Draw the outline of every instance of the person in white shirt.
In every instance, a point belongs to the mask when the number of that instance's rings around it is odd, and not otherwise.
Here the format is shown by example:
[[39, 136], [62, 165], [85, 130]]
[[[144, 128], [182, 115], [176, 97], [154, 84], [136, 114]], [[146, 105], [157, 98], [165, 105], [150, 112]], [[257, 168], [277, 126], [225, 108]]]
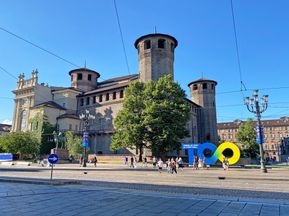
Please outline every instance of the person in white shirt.
[[160, 173], [162, 172], [163, 164], [163, 162], [161, 158], [160, 158], [157, 164], [158, 164], [158, 169]]

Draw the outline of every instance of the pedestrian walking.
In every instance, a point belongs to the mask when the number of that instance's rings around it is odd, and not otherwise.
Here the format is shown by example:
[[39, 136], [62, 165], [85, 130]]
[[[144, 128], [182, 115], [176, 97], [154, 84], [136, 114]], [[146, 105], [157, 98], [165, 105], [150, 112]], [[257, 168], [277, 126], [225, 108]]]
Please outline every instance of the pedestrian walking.
[[132, 156], [130, 159], [130, 168], [134, 168], [134, 158]]
[[152, 160], [153, 164], [153, 167], [156, 168], [156, 166], [157, 160], [155, 156], [154, 156]]
[[96, 155], [95, 157], [94, 155], [93, 164], [94, 162], [94, 167], [96, 167], [97, 161]]
[[197, 170], [198, 168], [198, 158], [195, 154], [194, 159], [193, 169]]
[[181, 157], [179, 157], [177, 162], [178, 164], [178, 168], [183, 170], [183, 161]]
[[176, 162], [172, 157], [171, 162], [171, 172], [173, 175], [174, 171], [177, 175]]
[[199, 169], [203, 168], [203, 161], [201, 157], [198, 159], [198, 167]]
[[147, 158], [145, 156], [143, 159], [143, 167], [147, 167]]
[[163, 166], [163, 162], [161, 158], [159, 158], [159, 160], [157, 164], [158, 166], [159, 173], [163, 172], [162, 171]]
[[225, 157], [222, 164], [223, 166], [224, 171], [225, 170], [228, 170], [229, 168], [229, 162], [227, 157]]
[[137, 169], [137, 160], [135, 156], [134, 158], [134, 165], [133, 163], [135, 169], [136, 167]]
[[168, 173], [172, 173], [172, 166], [171, 161], [169, 158], [166, 163], [167, 167], [167, 171]]
[[80, 167], [82, 166], [83, 162], [83, 157], [82, 155], [79, 159], [79, 163]]
[[122, 160], [124, 165], [126, 165], [126, 155], [125, 158], [124, 156]]

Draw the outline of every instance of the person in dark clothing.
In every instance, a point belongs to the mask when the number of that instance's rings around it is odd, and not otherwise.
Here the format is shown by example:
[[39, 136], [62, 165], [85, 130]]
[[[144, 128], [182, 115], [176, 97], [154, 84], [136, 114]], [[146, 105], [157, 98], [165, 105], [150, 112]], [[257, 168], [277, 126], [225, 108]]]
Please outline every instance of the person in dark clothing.
[[130, 168], [134, 168], [134, 158], [132, 156], [130, 159]]
[[93, 164], [94, 162], [94, 167], [96, 167], [97, 161], [96, 155], [95, 157], [94, 155]]

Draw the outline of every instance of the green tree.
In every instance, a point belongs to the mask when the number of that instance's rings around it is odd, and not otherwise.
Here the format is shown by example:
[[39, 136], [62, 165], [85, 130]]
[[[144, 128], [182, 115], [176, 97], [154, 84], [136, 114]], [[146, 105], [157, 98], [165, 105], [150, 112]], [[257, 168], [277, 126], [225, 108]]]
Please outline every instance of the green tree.
[[51, 149], [55, 148], [56, 144], [53, 135], [53, 131], [57, 130], [56, 129], [56, 126], [51, 124], [48, 122], [43, 121], [43, 114], [42, 112], [38, 112], [31, 120], [30, 118], [30, 122], [32, 126], [32, 130], [35, 135], [38, 139], [40, 144], [40, 150], [39, 154], [42, 155], [50, 154], [51, 150]]
[[142, 155], [143, 149], [146, 145], [145, 138], [145, 128], [143, 124], [144, 118], [143, 112], [145, 108], [144, 103], [144, 94], [145, 84], [140, 82], [136, 82], [129, 85], [125, 90], [125, 98], [122, 110], [118, 114], [114, 122], [114, 124], [116, 131], [112, 138], [111, 150], [122, 149], [128, 148], [135, 149], [135, 148], [140, 151], [139, 157], [139, 161], [142, 161]]
[[54, 126], [48, 122], [43, 122], [42, 130], [38, 133], [41, 133], [39, 137], [41, 138], [40, 141], [41, 142], [40, 147], [40, 155], [46, 154], [50, 154], [51, 150], [52, 149], [56, 147], [56, 144], [53, 135], [53, 131], [57, 130], [56, 129], [56, 126]]
[[65, 133], [66, 143], [66, 147], [69, 152], [69, 154], [73, 156], [74, 157], [79, 157], [83, 152], [83, 148], [81, 144], [81, 138], [77, 136], [70, 131], [69, 131]]
[[35, 133], [29, 132], [12, 132], [0, 137], [0, 145], [5, 152], [8, 153], [18, 154], [21, 156], [20, 157], [24, 155], [30, 155], [34, 157], [36, 157], [39, 153], [39, 148], [40, 146], [39, 141], [36, 136]]
[[186, 128], [186, 125], [189, 119], [189, 107], [187, 103], [184, 99], [186, 97], [185, 93], [178, 84], [174, 82], [171, 75], [166, 76], [161, 78], [155, 83], [152, 82], [147, 85], [145, 91], [145, 104], [144, 117], [145, 115], [144, 124], [146, 129], [146, 140], [149, 144], [153, 154], [159, 156], [175, 150], [179, 150], [180, 146], [180, 139], [181, 139], [189, 135], [189, 134]]
[[132, 83], [125, 91], [125, 96], [123, 109], [118, 114], [114, 122], [114, 124], [116, 131], [112, 138], [111, 150], [126, 148], [135, 148], [140, 150], [140, 159], [141, 161], [142, 149], [145, 147], [150, 148], [154, 154], [158, 156], [176, 150], [180, 149], [180, 144], [179, 140], [189, 135], [186, 129], [186, 124], [189, 119], [189, 107], [185, 100], [185, 93], [178, 84], [174, 82], [171, 75], [168, 75], [158, 80], [158, 82], [151, 82], [146, 84], [138, 82]]
[[258, 144], [256, 142], [256, 132], [254, 129], [254, 124], [252, 120], [253, 119], [248, 119], [245, 123], [240, 126], [238, 131], [236, 135], [237, 141], [239, 143], [243, 153], [245, 157], [247, 157], [256, 158], [258, 154], [259, 148]]

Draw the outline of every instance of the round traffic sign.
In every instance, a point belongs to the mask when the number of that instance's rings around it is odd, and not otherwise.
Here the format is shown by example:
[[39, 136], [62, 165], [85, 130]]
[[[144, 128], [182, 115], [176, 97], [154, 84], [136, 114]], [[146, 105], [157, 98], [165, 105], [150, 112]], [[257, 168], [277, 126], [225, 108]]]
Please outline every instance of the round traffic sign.
[[50, 154], [48, 157], [48, 159], [49, 163], [54, 164], [56, 164], [58, 160], [58, 156], [55, 154]]

